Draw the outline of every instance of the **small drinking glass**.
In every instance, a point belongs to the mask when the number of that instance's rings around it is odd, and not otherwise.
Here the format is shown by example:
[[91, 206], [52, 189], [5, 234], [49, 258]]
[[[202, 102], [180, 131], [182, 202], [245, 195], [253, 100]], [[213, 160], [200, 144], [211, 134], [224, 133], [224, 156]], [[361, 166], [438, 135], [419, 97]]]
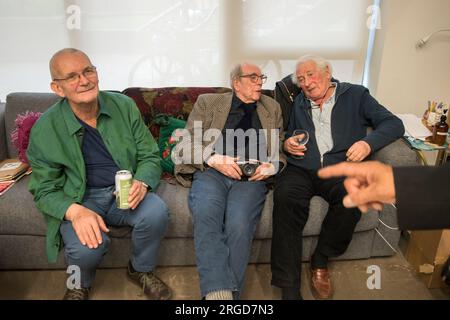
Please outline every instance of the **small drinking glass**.
[[[303, 145], [303, 146], [307, 144], [309, 140], [309, 134], [307, 130], [299, 129], [293, 131], [293, 137], [296, 137], [295, 140], [298, 145]], [[292, 155], [293, 158], [298, 159], [303, 159], [304, 157], [304, 155]], [[301, 135], [303, 136], [301, 137], [297, 137]]]

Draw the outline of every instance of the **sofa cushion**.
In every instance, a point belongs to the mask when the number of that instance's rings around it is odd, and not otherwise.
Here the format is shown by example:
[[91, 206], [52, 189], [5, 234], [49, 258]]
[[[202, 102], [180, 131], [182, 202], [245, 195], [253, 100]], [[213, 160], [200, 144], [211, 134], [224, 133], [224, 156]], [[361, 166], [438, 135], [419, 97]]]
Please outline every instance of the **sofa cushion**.
[[144, 88], [132, 87], [124, 90], [122, 93], [132, 98], [135, 102], [140, 110], [146, 124], [149, 125], [152, 134], [157, 140], [159, 136], [159, 126], [153, 123], [155, 116], [162, 113], [167, 114], [186, 121], [199, 95], [207, 93], [220, 93], [232, 91], [230, 88], [218, 87], [178, 87], [156, 88]]
[[28, 147], [29, 141], [29, 136], [32, 128], [34, 124], [39, 118], [42, 114], [42, 112], [36, 112], [28, 111], [23, 114], [18, 114], [18, 115], [15, 121], [16, 127], [12, 132], [10, 136], [11, 142], [18, 152], [18, 156], [19, 160], [25, 163], [29, 163], [26, 153]]
[[6, 98], [5, 117], [5, 126], [7, 141], [7, 147], [8, 157], [11, 158], [16, 157], [18, 153], [15, 147], [14, 148], [9, 138], [11, 133], [15, 127], [15, 120], [18, 114], [24, 113], [28, 111], [43, 112], [49, 108], [52, 105], [61, 99], [61, 98], [52, 93], [22, 93], [18, 92], [9, 94]]

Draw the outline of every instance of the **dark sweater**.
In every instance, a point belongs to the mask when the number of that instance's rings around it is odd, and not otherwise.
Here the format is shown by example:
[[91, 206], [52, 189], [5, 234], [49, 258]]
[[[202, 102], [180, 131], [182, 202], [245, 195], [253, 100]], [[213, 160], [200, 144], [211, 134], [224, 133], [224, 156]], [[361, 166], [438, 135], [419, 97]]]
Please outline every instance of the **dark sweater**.
[[[248, 104], [243, 102], [233, 93], [232, 105], [222, 133], [222, 137], [221, 144], [219, 143], [215, 145], [216, 152], [233, 157], [243, 155], [240, 160], [256, 159], [262, 161], [267, 161], [267, 157], [260, 159], [260, 149], [265, 150], [262, 154], [267, 154], [267, 147], [265, 137], [260, 131], [262, 128], [256, 109], [256, 102]], [[249, 129], [256, 133], [256, 144], [249, 145], [250, 143], [249, 136], [245, 136], [244, 143], [243, 145], [238, 145], [238, 143], [235, 130], [239, 129], [242, 129], [244, 133], [250, 134]], [[227, 130], [232, 130], [228, 135]]]
[[[403, 136], [404, 128], [402, 121], [375, 100], [370, 94], [368, 89], [362, 86], [348, 83], [338, 83], [336, 90], [336, 101], [331, 114], [331, 127], [333, 142], [333, 148], [323, 156], [323, 166], [335, 164], [346, 160], [346, 152], [356, 141], [363, 140], [370, 145], [372, 153]], [[322, 166], [315, 136], [315, 129], [312, 118], [310, 101], [305, 96], [302, 91], [296, 98], [291, 113], [286, 134], [286, 138], [290, 137], [294, 129], [304, 129], [310, 132], [310, 140], [306, 146], [307, 150], [303, 159], [296, 159], [288, 157], [288, 163], [310, 170], [317, 170]], [[372, 132], [367, 135], [367, 127], [373, 128]]]

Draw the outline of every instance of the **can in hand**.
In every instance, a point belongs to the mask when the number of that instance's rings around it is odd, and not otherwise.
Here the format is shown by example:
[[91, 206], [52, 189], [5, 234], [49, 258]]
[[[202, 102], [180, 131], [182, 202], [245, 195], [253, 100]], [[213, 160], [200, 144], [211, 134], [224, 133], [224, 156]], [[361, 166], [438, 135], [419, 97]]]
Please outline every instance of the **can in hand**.
[[117, 207], [120, 209], [129, 209], [128, 199], [129, 195], [129, 193], [132, 183], [132, 175], [130, 171], [126, 170], [121, 170], [116, 173], [115, 179], [116, 195], [116, 199]]

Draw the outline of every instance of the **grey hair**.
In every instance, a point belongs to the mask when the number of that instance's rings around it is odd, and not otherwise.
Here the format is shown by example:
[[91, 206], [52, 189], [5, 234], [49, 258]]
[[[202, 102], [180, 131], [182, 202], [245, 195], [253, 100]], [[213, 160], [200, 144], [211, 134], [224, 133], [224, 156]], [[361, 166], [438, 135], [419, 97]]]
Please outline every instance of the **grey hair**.
[[234, 92], [234, 90], [233, 81], [237, 79], [242, 73], [242, 67], [243, 63], [239, 63], [235, 65], [234, 65], [230, 72], [230, 85]]
[[323, 71], [327, 71], [328, 70], [330, 74], [331, 77], [332, 75], [332, 68], [331, 63], [322, 57], [320, 56], [308, 54], [303, 56], [298, 59], [293, 73], [291, 79], [294, 84], [298, 84], [296, 73], [297, 70], [299, 66], [307, 62], [312, 61], [314, 62], [319, 69]]
[[90, 62], [89, 56], [88, 58], [87, 54], [80, 50], [75, 48], [65, 48], [56, 52], [52, 57], [49, 62], [49, 66], [50, 72], [52, 79], [57, 78], [58, 76], [58, 71], [56, 65], [57, 58], [62, 55], [67, 54], [80, 54], [84, 55]]

